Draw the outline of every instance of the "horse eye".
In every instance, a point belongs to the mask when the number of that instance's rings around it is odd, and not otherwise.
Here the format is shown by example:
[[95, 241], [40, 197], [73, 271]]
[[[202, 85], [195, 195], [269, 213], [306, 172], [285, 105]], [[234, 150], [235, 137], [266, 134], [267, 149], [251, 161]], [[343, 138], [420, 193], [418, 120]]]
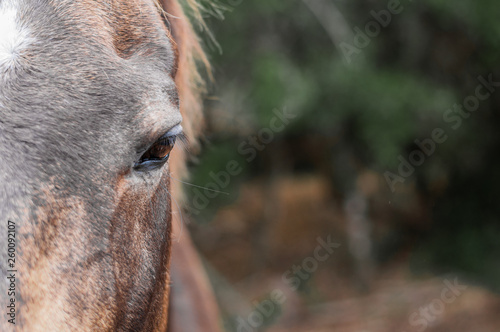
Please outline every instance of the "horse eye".
[[134, 170], [147, 171], [159, 168], [165, 164], [168, 159], [171, 152], [174, 146], [176, 139], [177, 135], [172, 135], [171, 133], [167, 133], [154, 143], [139, 159], [134, 166]]

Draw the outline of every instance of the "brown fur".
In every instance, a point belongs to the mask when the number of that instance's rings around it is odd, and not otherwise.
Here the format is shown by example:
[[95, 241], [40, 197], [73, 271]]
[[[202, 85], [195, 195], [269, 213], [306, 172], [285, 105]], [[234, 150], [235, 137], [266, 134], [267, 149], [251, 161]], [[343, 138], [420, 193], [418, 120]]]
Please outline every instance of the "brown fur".
[[[169, 332], [189, 332], [193, 331], [206, 332], [215, 332], [220, 331], [218, 319], [219, 315], [215, 298], [210, 288], [209, 283], [193, 244], [186, 229], [183, 225], [179, 215], [175, 214], [173, 218], [173, 226], [174, 240], [173, 244], [171, 269], [172, 287]], [[172, 35], [178, 51], [178, 71], [176, 75], [176, 84], [179, 90], [179, 95], [181, 102], [181, 111], [185, 120], [183, 125], [189, 141], [191, 151], [196, 151], [198, 147], [198, 137], [203, 129], [203, 119], [201, 97], [205, 91], [205, 86], [197, 67], [198, 63], [202, 63], [210, 74], [210, 66], [196, 34], [189, 20], [183, 12], [177, 0], [160, 0], [161, 4], [167, 14], [168, 19], [171, 25]], [[172, 173], [177, 179], [186, 177], [185, 161], [186, 155], [177, 155], [176, 159], [171, 162]], [[181, 182], [175, 181], [172, 185], [173, 195], [177, 202], [182, 203], [183, 199]], [[203, 20], [194, 1], [187, 1], [198, 25], [204, 26]]]

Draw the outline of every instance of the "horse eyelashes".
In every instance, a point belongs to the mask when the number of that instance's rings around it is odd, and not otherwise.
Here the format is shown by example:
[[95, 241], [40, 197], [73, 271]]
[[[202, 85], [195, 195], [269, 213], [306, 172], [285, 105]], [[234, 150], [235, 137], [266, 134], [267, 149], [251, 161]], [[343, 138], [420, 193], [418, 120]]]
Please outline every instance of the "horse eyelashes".
[[155, 169], [160, 167], [167, 161], [172, 150], [175, 144], [176, 136], [164, 136], [157, 141], [140, 157], [139, 161], [135, 164], [134, 169], [142, 171], [146, 171]]

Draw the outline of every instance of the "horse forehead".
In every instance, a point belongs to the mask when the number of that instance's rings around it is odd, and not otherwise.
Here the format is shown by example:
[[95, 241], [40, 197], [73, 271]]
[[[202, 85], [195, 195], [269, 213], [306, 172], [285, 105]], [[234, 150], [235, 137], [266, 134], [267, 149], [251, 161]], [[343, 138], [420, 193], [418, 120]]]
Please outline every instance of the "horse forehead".
[[0, 30], [2, 33], [0, 36], [0, 71], [6, 71], [14, 67], [18, 58], [20, 53], [30, 45], [33, 41], [30, 37], [29, 29], [21, 24], [20, 19], [20, 12], [19, 3], [10, 0], [6, 0], [0, 3]]
[[[22, 0], [0, 0], [0, 72], [5, 80], [12, 77], [14, 71], [21, 71], [31, 65], [32, 57], [37, 55], [50, 56], [49, 61], [55, 64], [62, 61], [61, 53], [66, 52], [74, 61], [74, 66], [86, 64], [90, 59], [102, 66], [105, 60], [117, 62], [115, 58], [129, 59], [135, 56], [143, 63], [153, 63], [165, 71], [173, 71], [175, 66], [175, 46], [161, 19], [155, 0], [131, 0], [125, 1], [109, 0], [105, 1], [83, 0], [79, 1], [67, 0], [36, 1]], [[100, 46], [100, 52], [96, 52], [96, 45]]]
[[[29, 114], [41, 110], [46, 120], [55, 112], [61, 114], [71, 108], [79, 113], [104, 109], [120, 111], [129, 110], [120, 116], [122, 121], [135, 114], [144, 115], [142, 104], [150, 105], [152, 100], [166, 102], [172, 97], [163, 91], [174, 91], [172, 73], [176, 65], [174, 45], [163, 24], [154, 0], [106, 1], [84, 0], [80, 1], [58, 0], [45, 1], [11, 0], [0, 0], [0, 86], [0, 111]], [[32, 105], [40, 106], [37, 111]], [[115, 114], [109, 114], [110, 121]]]

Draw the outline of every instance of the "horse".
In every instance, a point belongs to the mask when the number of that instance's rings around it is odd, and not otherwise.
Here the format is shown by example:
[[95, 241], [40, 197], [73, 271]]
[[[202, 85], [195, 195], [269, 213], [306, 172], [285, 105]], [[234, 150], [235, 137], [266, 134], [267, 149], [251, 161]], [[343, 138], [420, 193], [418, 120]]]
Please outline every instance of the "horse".
[[[0, 294], [2, 308], [1, 331], [208, 331], [220, 331], [216, 301], [188, 233], [180, 231], [182, 216], [177, 206], [183, 199], [180, 181], [174, 181], [185, 176], [187, 151], [195, 151], [203, 123], [201, 98], [204, 92], [200, 63], [208, 68], [208, 63], [192, 24], [203, 24], [195, 2], [190, 0], [183, 6], [176, 0], [0, 0], [0, 220], [3, 228], [0, 232], [1, 271]], [[190, 8], [194, 21], [190, 22], [182, 8]]]

